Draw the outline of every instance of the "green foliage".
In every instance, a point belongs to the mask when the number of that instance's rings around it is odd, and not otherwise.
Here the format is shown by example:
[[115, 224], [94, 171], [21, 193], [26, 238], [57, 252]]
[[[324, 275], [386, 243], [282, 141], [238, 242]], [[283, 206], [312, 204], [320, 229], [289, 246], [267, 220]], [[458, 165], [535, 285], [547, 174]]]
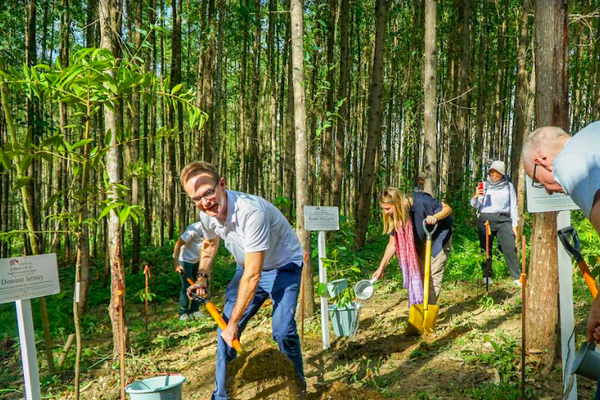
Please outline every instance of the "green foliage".
[[[501, 382], [497, 384], [490, 384], [467, 390], [464, 394], [466, 397], [474, 400], [521, 400], [521, 389], [519, 385], [515, 383]], [[534, 392], [530, 387], [526, 387], [525, 393], [526, 395], [526, 399], [535, 399]]]
[[483, 336], [484, 343], [489, 343], [493, 350], [490, 352], [475, 352], [468, 350], [462, 350], [464, 361], [468, 363], [481, 363], [493, 368], [497, 371], [500, 381], [504, 383], [513, 382], [517, 381], [519, 377], [519, 371], [517, 368], [520, 362], [520, 351], [515, 340], [506, 334], [500, 333], [494, 339], [487, 334]]
[[[31, 100], [46, 100], [67, 105], [71, 111], [70, 119], [83, 121], [85, 134], [89, 135], [89, 122], [105, 108], [114, 110], [121, 106], [132, 110], [131, 95], [137, 92], [149, 106], [155, 106], [155, 101], [161, 98], [173, 107], [181, 106], [187, 115], [190, 129], [201, 128], [207, 117], [195, 104], [195, 94], [192, 89], [184, 91], [181, 83], [170, 89], [169, 78], [162, 80], [146, 72], [137, 64], [115, 59], [109, 51], [95, 48], [86, 48], [78, 51], [71, 57], [69, 66], [63, 68], [58, 60], [54, 66], [42, 65], [17, 69], [11, 66], [0, 71], [0, 81], [14, 92], [24, 93]], [[78, 177], [86, 165], [94, 171], [103, 171], [103, 187], [90, 185], [81, 188], [77, 179], [61, 192], [51, 193], [42, 210], [48, 211], [65, 193], [78, 203], [86, 203], [98, 197], [102, 188], [106, 191], [107, 197], [103, 204], [104, 208], [98, 217], [88, 218], [87, 224], [96, 223], [113, 212], [118, 216], [122, 226], [130, 217], [136, 221], [142, 216], [142, 208], [130, 204], [125, 200], [130, 189], [121, 182], [111, 182], [105, 170], [104, 159], [113, 144], [111, 139], [116, 139], [116, 145], [128, 144], [131, 140], [131, 126], [116, 132], [106, 132], [103, 138], [68, 139], [72, 137], [80, 138], [82, 125], [75, 122], [37, 144], [33, 142], [29, 133], [22, 142], [14, 140], [3, 144], [0, 150], [0, 162], [9, 172], [16, 166], [19, 171], [25, 171], [34, 160], [50, 162], [59, 157], [67, 160], [74, 177]], [[73, 232], [79, 232], [81, 227], [73, 214], [50, 214], [46, 218], [59, 219], [66, 223]], [[129, 170], [130, 175], [144, 176], [152, 172], [140, 162]], [[24, 176], [14, 182], [13, 191], [26, 186], [32, 178]], [[15, 236], [11, 232], [1, 234], [0, 240], [9, 240]], [[168, 138], [174, 140], [175, 133]]]

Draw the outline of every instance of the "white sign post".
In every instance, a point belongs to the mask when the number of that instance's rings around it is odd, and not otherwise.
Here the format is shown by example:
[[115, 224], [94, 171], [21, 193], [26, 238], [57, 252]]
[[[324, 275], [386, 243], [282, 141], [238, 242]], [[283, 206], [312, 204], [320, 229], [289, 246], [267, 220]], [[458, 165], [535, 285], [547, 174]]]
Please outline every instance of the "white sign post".
[[45, 254], [45, 255], [0, 259], [0, 303], [15, 302], [16, 308], [24, 377], [24, 383], [27, 400], [40, 400], [41, 396], [34, 331], [31, 303], [30, 299], [60, 293], [60, 288], [56, 258], [56, 254]]
[[[319, 276], [319, 282], [325, 286], [327, 283], [327, 270], [322, 261], [326, 256], [326, 242], [325, 231], [339, 230], [339, 211], [338, 207], [330, 207], [304, 206], [305, 225], [305, 229], [309, 231], [318, 231]], [[328, 303], [326, 293], [321, 296], [321, 315], [322, 335], [323, 349], [327, 350], [330, 346]]]
[[[558, 249], [559, 289], [559, 308], [561, 327], [561, 348], [562, 364], [563, 378], [563, 391], [568, 389], [570, 373], [575, 356], [575, 342], [573, 333], [574, 327], [572, 264], [570, 255], [559, 240]], [[570, 210], [580, 209], [568, 195], [560, 193], [548, 194], [544, 188], [537, 188], [532, 186], [532, 180], [527, 175], [526, 179], [527, 199], [527, 208], [529, 213], [559, 211], [557, 218], [557, 231], [570, 225]], [[570, 392], [562, 399], [577, 400], [577, 377], [574, 376]]]

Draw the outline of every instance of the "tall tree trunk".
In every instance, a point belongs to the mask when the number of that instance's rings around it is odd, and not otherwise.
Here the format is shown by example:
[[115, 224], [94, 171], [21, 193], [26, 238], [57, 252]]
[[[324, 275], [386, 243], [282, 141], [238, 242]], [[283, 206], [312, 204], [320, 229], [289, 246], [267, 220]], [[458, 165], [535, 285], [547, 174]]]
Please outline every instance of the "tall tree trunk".
[[335, 155], [334, 168], [333, 191], [333, 205], [341, 208], [342, 204], [342, 198], [344, 163], [344, 145], [346, 134], [346, 125], [348, 117], [349, 101], [348, 89], [349, 75], [349, 66], [350, 62], [349, 58], [348, 41], [349, 0], [341, 0], [340, 22], [341, 26], [340, 35], [340, 72], [338, 97], [338, 101], [343, 101], [339, 109], [340, 118], [336, 119], [337, 127], [335, 142]]
[[[131, 127], [131, 142], [128, 146], [130, 155], [130, 164], [133, 168], [137, 163], [139, 158], [140, 118], [142, 109], [141, 106], [141, 97], [138, 90], [134, 89], [132, 95], [132, 113], [130, 121]], [[132, 21], [131, 35], [133, 35], [134, 52], [138, 57], [142, 58], [142, 36], [141, 32], [142, 26], [142, 1], [133, 2], [129, 0], [129, 10]], [[139, 221], [131, 219], [132, 237], [132, 249], [131, 274], [138, 274], [140, 265], [140, 228]], [[131, 203], [134, 207], [139, 205], [140, 184], [137, 174], [133, 174], [131, 181]]]
[[[22, 176], [26, 175], [33, 178], [26, 187], [21, 188], [22, 200], [24, 204], [24, 209], [27, 220], [27, 227], [30, 233], [28, 238], [33, 254], [39, 254], [42, 247], [39, 237], [34, 232], [39, 231], [38, 223], [39, 219], [38, 213], [40, 208], [36, 200], [41, 193], [36, 182], [35, 171], [40, 167], [36, 167], [37, 162], [33, 161], [27, 171], [17, 171]], [[29, 0], [26, 39], [26, 62], [28, 66], [33, 66], [37, 63], [36, 18], [36, 4], [35, 0]], [[48, 370], [50, 374], [54, 374], [54, 362], [52, 354], [52, 341], [49, 328], [49, 321], [45, 298], [40, 298], [39, 300], [45, 343], [45, 351], [48, 363]], [[39, 105], [36, 100], [31, 100], [27, 99], [27, 116], [28, 130], [27, 134], [31, 137], [34, 144], [39, 143], [38, 130], [36, 127], [39, 116]], [[11, 133], [10, 125], [8, 122], [8, 114], [7, 115], [7, 126], [9, 133], [16, 135], [16, 131]], [[7, 114], [9, 112], [8, 107], [8, 102], [4, 102], [3, 106]], [[16, 145], [16, 136], [12, 137], [13, 145]], [[31, 149], [24, 149], [28, 151]]]
[[[215, 76], [214, 91], [213, 136], [213, 142], [218, 144], [220, 139], [226, 140], [226, 130], [221, 131], [221, 114], [227, 114], [221, 111], [224, 106], [226, 107], [226, 99], [222, 105], [223, 97], [222, 91], [223, 65], [227, 63], [223, 61], [224, 24], [227, 12], [226, 0], [218, 0], [219, 19], [217, 25], [216, 59], [217, 59]], [[224, 142], [221, 146], [217, 146], [212, 161], [214, 163], [218, 160], [220, 164], [220, 171], [225, 170], [226, 166], [225, 157], [220, 157], [219, 150], [224, 146]]]
[[375, 28], [375, 44], [373, 60], [373, 68], [369, 98], [369, 109], [368, 132], [364, 162], [363, 163], [362, 174], [357, 212], [356, 225], [355, 248], [362, 248], [365, 241], [369, 218], [371, 203], [371, 195], [372, 185], [377, 171], [373, 170], [377, 148], [381, 139], [383, 72], [384, 54], [387, 14], [387, 0], [377, 0], [375, 8], [376, 19]]
[[460, 12], [460, 16], [458, 16], [458, 35], [461, 39], [462, 45], [458, 46], [458, 37], [456, 37], [455, 43], [456, 54], [460, 48], [461, 56], [460, 61], [458, 64], [458, 75], [454, 77], [459, 81], [457, 88], [457, 102], [459, 106], [457, 115], [458, 119], [456, 129], [451, 130], [450, 147], [450, 167], [449, 190], [448, 194], [450, 202], [456, 201], [461, 202], [457, 197], [461, 192], [461, 188], [463, 180], [463, 158], [465, 151], [465, 137], [467, 125], [468, 109], [467, 110], [468, 98], [468, 80], [469, 60], [468, 53], [470, 49], [469, 42], [469, 29], [470, 7], [469, 0], [456, 0], [455, 4]]
[[[294, 178], [296, 170], [294, 164], [296, 157], [294, 123], [294, 97], [292, 53], [291, 46], [287, 45], [287, 52], [283, 52], [287, 55], [287, 74], [288, 82], [287, 103], [286, 124], [285, 147], [285, 166], [283, 188], [283, 195], [289, 199], [289, 207], [286, 208], [286, 215], [291, 224], [293, 217], [294, 194], [296, 182]], [[291, 35], [291, 27], [288, 22], [287, 36], [288, 42]]]
[[[569, 130], [568, 97], [568, 53], [567, 49], [568, 27], [568, 9], [567, 2], [563, 0], [536, 0], [535, 10], [536, 92], [535, 108], [536, 116], [536, 126], [545, 126], [550, 125], [560, 127], [565, 130]], [[548, 374], [553, 368], [553, 364], [556, 354], [558, 310], [558, 264], [556, 226], [557, 212], [535, 213], [532, 233], [531, 258], [529, 269], [529, 279], [526, 329], [528, 346], [548, 350], [542, 354], [542, 372]]]
[[[121, 349], [121, 344], [119, 332], [121, 319], [124, 323], [123, 332], [127, 337], [127, 329], [124, 316], [120, 315], [119, 301], [124, 303], [125, 295], [120, 292], [120, 285], [125, 286], [123, 253], [121, 236], [120, 221], [115, 208], [109, 214], [107, 238], [108, 238], [108, 252], [110, 259], [111, 281], [111, 301], [109, 310], [113, 332], [113, 357], [117, 358]], [[99, 13], [101, 33], [101, 48], [110, 51], [116, 58], [119, 54], [117, 38], [121, 31], [121, 12], [117, 7], [117, 0], [100, 0]], [[120, 129], [118, 111], [118, 106], [113, 111], [108, 107], [104, 107], [104, 122], [105, 134], [110, 136], [110, 142], [106, 157], [106, 170], [110, 186], [119, 183], [121, 179], [120, 166], [120, 151], [121, 147], [117, 139], [118, 133]], [[113, 202], [118, 200], [117, 190], [110, 190], [107, 196]], [[115, 71], [108, 72], [114, 77]]]
[[277, 69], [275, 53], [275, 13], [277, 10], [277, 4], [276, 0], [269, 0], [268, 24], [267, 41], [267, 51], [269, 78], [269, 85], [270, 85], [268, 98], [269, 102], [269, 110], [268, 114], [269, 128], [269, 134], [271, 150], [270, 155], [270, 163], [269, 186], [270, 186], [269, 195], [272, 202], [278, 194], [277, 187], [279, 169], [277, 165], [277, 77], [276, 73]]
[[327, 53], [327, 78], [328, 85], [326, 101], [327, 101], [326, 108], [329, 114], [326, 118], [331, 125], [324, 128], [322, 132], [321, 149], [321, 169], [320, 173], [321, 177], [321, 204], [325, 206], [331, 205], [331, 170], [332, 166], [333, 134], [334, 103], [334, 92], [335, 88], [334, 75], [334, 51], [335, 43], [334, 39], [337, 4], [337, 0], [329, 0], [328, 9]]
[[424, 158], [425, 185], [424, 190], [437, 198], [437, 184], [438, 180], [437, 173], [437, 99], [436, 90], [437, 86], [436, 77], [437, 62], [436, 53], [436, 32], [437, 28], [436, 11], [436, 0], [425, 0], [425, 51], [424, 74]]
[[[169, 138], [167, 145], [166, 174], [167, 206], [167, 233], [170, 240], [174, 239], [174, 223], [175, 225], [174, 211], [176, 207], [176, 182], [177, 178], [176, 163], [175, 138]], [[171, 55], [170, 88], [172, 89], [181, 82], [181, 12], [183, 0], [173, 0], [172, 5], [172, 9], [173, 27], [171, 39]], [[169, 101], [169, 127], [177, 132], [178, 138], [181, 144], [183, 140], [183, 130], [179, 123], [180, 104], [177, 105], [177, 110], [173, 103]], [[185, 229], [185, 224], [183, 219], [185, 214], [185, 203], [182, 199], [180, 206], [179, 213], [179, 218], [180, 230]]]
[[[291, 50], [294, 108], [294, 123], [296, 150], [297, 157], [295, 162], [296, 182], [296, 221], [297, 233], [304, 251], [310, 256], [311, 248], [310, 233], [304, 228], [304, 206], [308, 204], [308, 190], [306, 190], [308, 182], [308, 165], [307, 154], [308, 150], [306, 126], [306, 116], [305, 99], [303, 29], [302, 0], [290, 0]], [[306, 278], [304, 282], [304, 292], [306, 313], [311, 316], [314, 312], [313, 275], [312, 257], [306, 257], [307, 264], [303, 267], [307, 269], [303, 273]]]
[[511, 169], [515, 188], [519, 188], [523, 183], [515, 172], [519, 170], [519, 165], [521, 165], [521, 152], [524, 138], [528, 132], [528, 128], [530, 125], [530, 120], [526, 119], [529, 93], [528, 82], [528, 76], [526, 66], [526, 49], [529, 42], [528, 35], [528, 15], [530, 7], [530, 0], [523, 0], [523, 6], [521, 18], [521, 25], [518, 43], [517, 68], [516, 89], [514, 113], [515, 117], [514, 128], [514, 137], [512, 145], [512, 165]]
[[473, 148], [473, 164], [474, 178], [478, 179], [481, 172], [482, 164], [483, 146], [486, 102], [487, 70], [488, 66], [489, 52], [485, 50], [485, 44], [488, 34], [486, 19], [486, 2], [489, 0], [481, 0], [482, 5], [480, 34], [479, 43], [478, 70], [478, 86], [475, 136]]
[[[155, 171], [155, 153], [156, 145], [155, 141], [157, 122], [157, 106], [150, 107], [146, 102], [144, 108], [144, 119], [145, 138], [144, 142], [145, 156], [144, 160], [151, 170]], [[144, 189], [145, 194], [144, 198], [145, 224], [144, 222], [145, 231], [146, 245], [150, 244], [154, 235], [155, 226], [152, 219], [155, 190], [154, 191], [155, 174], [144, 177]], [[157, 56], [156, 35], [154, 30], [149, 32], [148, 39], [151, 51], [150, 62], [145, 64], [146, 70], [154, 75], [156, 71]], [[148, 10], [148, 26], [154, 26], [156, 18], [155, 0], [150, 0]]]
[[260, 26], [260, 0], [255, 0], [255, 23], [254, 42], [252, 54], [253, 54], [252, 89], [251, 105], [249, 107], [249, 111], [251, 112], [248, 163], [248, 172], [250, 173], [249, 190], [252, 193], [258, 194], [259, 179], [262, 180], [262, 176], [258, 173], [259, 155], [258, 147], [259, 135], [258, 129], [259, 123], [259, 102], [260, 80], [261, 27]]
[[214, 114], [219, 105], [213, 105], [213, 98], [215, 82], [215, 44], [217, 25], [216, 27], [215, 4], [215, 0], [208, 0], [208, 36], [204, 45], [204, 51], [202, 55], [202, 68], [203, 66], [202, 81], [198, 83], [202, 86], [202, 109], [208, 114], [208, 118], [203, 127], [201, 135], [203, 139], [202, 154], [202, 159], [208, 162], [215, 162], [219, 150], [215, 148], [217, 143], [215, 136], [215, 121]]

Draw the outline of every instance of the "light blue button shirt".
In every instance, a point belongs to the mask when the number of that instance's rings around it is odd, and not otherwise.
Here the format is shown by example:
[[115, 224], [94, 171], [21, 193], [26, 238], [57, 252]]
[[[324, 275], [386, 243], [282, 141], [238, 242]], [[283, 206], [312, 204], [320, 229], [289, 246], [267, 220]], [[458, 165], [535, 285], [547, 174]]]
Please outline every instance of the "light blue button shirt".
[[596, 122], [587, 126], [567, 141], [563, 149], [557, 156], [553, 164], [553, 177], [560, 184], [563, 189], [582, 210], [587, 218], [589, 218], [593, 204], [594, 198], [598, 190], [600, 190], [600, 122]]

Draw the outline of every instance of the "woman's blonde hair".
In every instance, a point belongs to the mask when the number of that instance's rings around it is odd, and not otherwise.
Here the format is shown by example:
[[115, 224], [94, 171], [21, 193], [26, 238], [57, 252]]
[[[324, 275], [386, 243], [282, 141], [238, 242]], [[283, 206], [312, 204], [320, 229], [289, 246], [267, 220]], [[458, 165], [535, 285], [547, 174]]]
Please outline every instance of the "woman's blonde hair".
[[396, 187], [388, 187], [380, 193], [379, 198], [380, 203], [385, 204], [392, 204], [394, 208], [394, 215], [390, 217], [387, 213], [383, 213], [383, 234], [389, 234], [397, 227], [404, 226], [410, 217], [410, 209], [413, 203], [412, 198]]

